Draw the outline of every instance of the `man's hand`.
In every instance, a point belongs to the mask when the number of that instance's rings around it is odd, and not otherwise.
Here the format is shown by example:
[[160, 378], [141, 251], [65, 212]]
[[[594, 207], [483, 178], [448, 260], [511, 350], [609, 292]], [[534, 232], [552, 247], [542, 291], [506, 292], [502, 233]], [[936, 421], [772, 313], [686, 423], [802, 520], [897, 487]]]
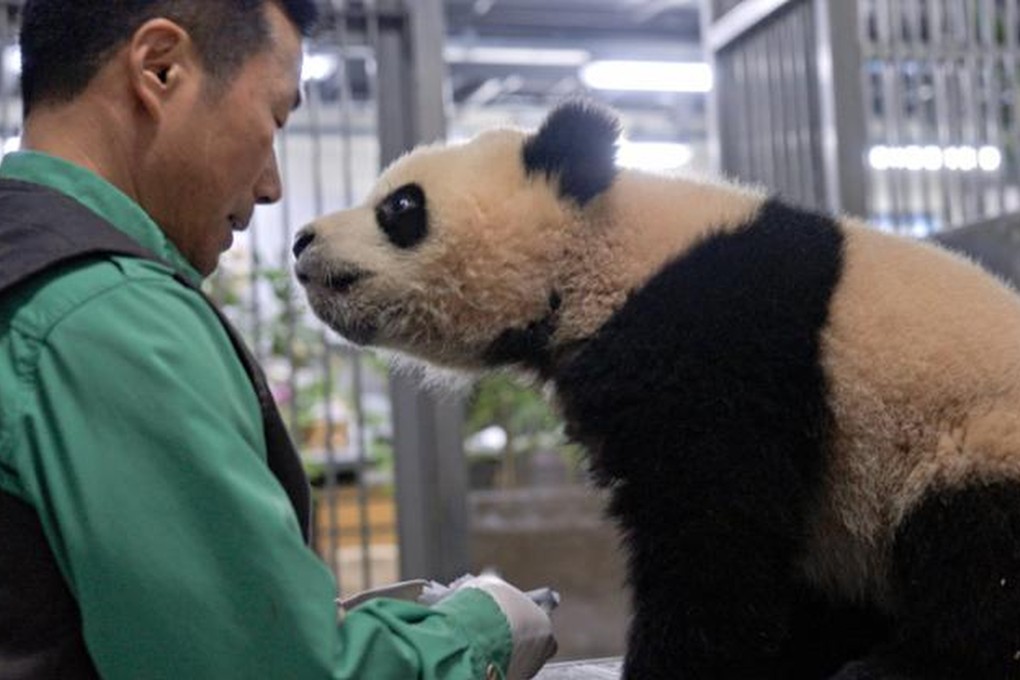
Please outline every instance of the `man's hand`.
[[456, 589], [476, 588], [484, 592], [494, 599], [508, 621], [512, 637], [513, 647], [506, 680], [520, 680], [533, 677], [556, 651], [557, 647], [549, 614], [526, 594], [495, 575], [484, 574], [479, 576], [467, 578], [456, 583]]
[[463, 588], [475, 588], [484, 592], [495, 601], [506, 619], [510, 629], [513, 647], [506, 680], [522, 680], [533, 677], [556, 651], [557, 647], [549, 614], [559, 603], [559, 594], [549, 588], [543, 588], [524, 593], [494, 574], [485, 573], [479, 576], [467, 575], [448, 585], [418, 579], [391, 584], [359, 593], [338, 602], [341, 614], [379, 596], [416, 601], [431, 606]]

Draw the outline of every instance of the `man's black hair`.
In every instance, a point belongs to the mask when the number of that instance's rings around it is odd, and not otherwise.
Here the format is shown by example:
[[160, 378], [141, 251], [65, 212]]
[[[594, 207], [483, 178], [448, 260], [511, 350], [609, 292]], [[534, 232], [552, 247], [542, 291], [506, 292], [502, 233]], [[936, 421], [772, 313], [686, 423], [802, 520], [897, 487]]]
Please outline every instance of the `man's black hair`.
[[21, 33], [23, 107], [26, 117], [34, 104], [67, 102], [80, 94], [115, 51], [125, 43], [144, 22], [159, 17], [170, 19], [186, 30], [194, 41], [207, 71], [217, 82], [227, 82], [247, 59], [269, 45], [270, 28], [263, 9], [268, 3], [276, 3], [304, 36], [309, 35], [318, 16], [314, 0], [27, 0], [23, 9]]

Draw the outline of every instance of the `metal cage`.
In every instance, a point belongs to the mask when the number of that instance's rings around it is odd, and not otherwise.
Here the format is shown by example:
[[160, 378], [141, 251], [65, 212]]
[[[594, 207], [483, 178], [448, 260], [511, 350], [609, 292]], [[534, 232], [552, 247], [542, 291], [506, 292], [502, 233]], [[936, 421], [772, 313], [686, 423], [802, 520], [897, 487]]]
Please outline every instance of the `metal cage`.
[[769, 187], [804, 205], [864, 215], [878, 226], [919, 236], [1018, 210], [1020, 179], [1017, 154], [1017, 74], [1020, 7], [1017, 0], [747, 0], [706, 2], [704, 25], [708, 53], [718, 72], [718, 87], [713, 101], [716, 158], [719, 170]]

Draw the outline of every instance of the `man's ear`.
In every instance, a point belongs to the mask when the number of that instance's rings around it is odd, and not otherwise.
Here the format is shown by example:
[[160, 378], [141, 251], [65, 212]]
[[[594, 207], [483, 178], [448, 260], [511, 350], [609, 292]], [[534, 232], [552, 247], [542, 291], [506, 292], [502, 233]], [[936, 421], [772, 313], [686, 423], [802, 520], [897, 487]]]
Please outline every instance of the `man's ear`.
[[162, 17], [145, 22], [133, 35], [128, 48], [129, 76], [132, 89], [143, 108], [154, 118], [160, 119], [167, 99], [180, 86], [182, 79], [195, 72], [194, 66], [197, 55], [188, 33], [179, 25]]

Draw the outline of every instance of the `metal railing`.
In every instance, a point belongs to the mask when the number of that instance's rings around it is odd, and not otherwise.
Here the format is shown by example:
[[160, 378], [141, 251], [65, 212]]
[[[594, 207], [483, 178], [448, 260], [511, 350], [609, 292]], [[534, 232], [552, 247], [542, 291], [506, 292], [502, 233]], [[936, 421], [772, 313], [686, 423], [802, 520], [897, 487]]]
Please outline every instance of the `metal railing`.
[[865, 215], [880, 227], [922, 235], [1017, 210], [1020, 203], [1020, 159], [1017, 147], [1017, 102], [1020, 26], [1020, 0], [747, 0], [721, 3], [704, 0], [706, 46], [719, 76], [713, 106], [717, 166], [722, 172], [775, 189], [800, 204]]
[[871, 176], [871, 214], [880, 221], [898, 229], [926, 233], [1019, 209], [1020, 203], [1017, 146], [1017, 101], [1020, 18], [1017, 0], [898, 0], [862, 0], [860, 26]]

